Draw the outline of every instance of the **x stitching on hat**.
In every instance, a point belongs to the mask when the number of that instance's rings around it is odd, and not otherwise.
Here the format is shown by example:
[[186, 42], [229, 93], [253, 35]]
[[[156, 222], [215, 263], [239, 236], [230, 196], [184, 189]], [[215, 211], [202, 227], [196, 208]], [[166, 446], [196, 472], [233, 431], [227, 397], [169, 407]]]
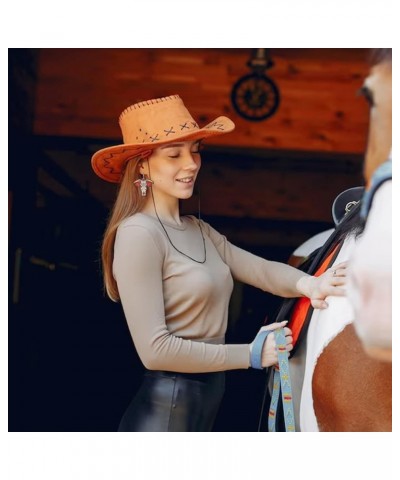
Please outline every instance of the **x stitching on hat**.
[[[200, 137], [203, 130], [210, 130], [205, 132], [204, 138], [217, 134], [226, 133], [225, 130], [233, 130], [234, 126], [233, 122], [225, 117], [220, 117], [201, 129], [184, 106], [178, 94], [137, 103], [128, 107], [121, 113], [119, 120], [124, 144], [102, 149], [92, 156], [92, 166], [96, 174], [105, 180], [115, 183], [119, 181], [126, 163], [132, 159], [128, 154], [143, 150], [143, 146], [148, 147], [149, 152], [159, 144], [168, 142], [176, 136], [180, 139]], [[153, 135], [146, 131], [146, 127], [140, 124], [145, 116], [153, 111], [157, 112], [161, 103], [163, 103], [161, 110], [167, 115], [162, 114], [152, 127]], [[174, 122], [170, 128], [164, 128], [170, 121]], [[171, 110], [165, 113], [165, 105]], [[190, 130], [186, 134], [184, 130]], [[152, 143], [156, 144], [150, 147]], [[167, 139], [171, 135], [171, 139]]]
[[173, 129], [173, 127], [171, 127], [170, 130], [164, 130], [165, 133], [166, 131], [166, 136], [167, 136], [171, 133], [176, 133]]
[[210, 128], [215, 127], [219, 130], [224, 130], [223, 125], [223, 123], [219, 123], [215, 121], [215, 122], [212, 123], [205, 128]]

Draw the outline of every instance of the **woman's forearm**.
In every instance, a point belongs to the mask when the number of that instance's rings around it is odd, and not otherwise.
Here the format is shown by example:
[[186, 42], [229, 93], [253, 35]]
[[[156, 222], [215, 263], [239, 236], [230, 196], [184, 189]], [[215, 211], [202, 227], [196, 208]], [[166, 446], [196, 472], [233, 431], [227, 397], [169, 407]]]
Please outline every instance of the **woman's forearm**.
[[309, 297], [311, 293], [311, 282], [313, 277], [295, 268], [280, 262], [268, 261], [266, 266], [264, 268], [266, 269], [269, 287], [268, 290], [273, 294], [288, 298], [294, 297], [305, 296]]

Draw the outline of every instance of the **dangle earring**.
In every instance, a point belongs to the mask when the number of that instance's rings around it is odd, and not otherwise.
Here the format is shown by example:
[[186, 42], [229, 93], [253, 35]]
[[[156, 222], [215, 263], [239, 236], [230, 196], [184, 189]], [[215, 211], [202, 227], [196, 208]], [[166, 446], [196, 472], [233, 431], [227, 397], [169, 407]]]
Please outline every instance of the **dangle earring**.
[[[146, 197], [148, 188], [151, 187], [154, 182], [144, 174], [140, 172], [140, 178], [139, 178], [133, 182], [135, 186], [139, 188], [142, 197]], [[143, 163], [139, 161], [139, 168], [142, 169], [143, 167]]]
[[147, 189], [154, 183], [151, 179], [147, 178], [144, 174], [140, 174], [141, 178], [138, 179], [133, 182], [135, 186], [139, 188], [141, 193], [141, 196], [144, 197], [147, 195]]

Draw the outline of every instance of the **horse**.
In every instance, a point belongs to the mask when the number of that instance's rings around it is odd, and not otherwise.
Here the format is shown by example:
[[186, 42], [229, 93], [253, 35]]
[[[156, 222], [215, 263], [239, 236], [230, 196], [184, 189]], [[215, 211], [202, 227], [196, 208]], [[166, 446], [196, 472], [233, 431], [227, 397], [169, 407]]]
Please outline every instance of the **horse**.
[[[302, 336], [296, 332], [294, 323], [296, 308], [292, 309], [289, 326], [292, 328], [298, 343], [289, 362], [292, 385], [296, 430], [301, 431], [339, 432], [348, 431], [391, 431], [392, 383], [391, 365], [368, 356], [354, 328], [354, 311], [348, 297], [330, 297], [328, 309], [310, 311], [308, 330]], [[347, 226], [343, 223], [339, 231], [334, 232], [329, 245], [313, 269], [317, 270], [333, 252], [328, 266], [334, 271], [336, 265], [351, 258], [362, 236], [352, 225]], [[360, 209], [360, 204], [353, 209], [353, 222], [361, 229], [361, 223], [357, 219]]]
[[[388, 321], [381, 325], [377, 306], [373, 312], [376, 318], [364, 317], [369, 306], [362, 302], [355, 306], [350, 287], [347, 296], [328, 298], [329, 307], [324, 310], [315, 310], [304, 304], [304, 299], [284, 302], [275, 321], [289, 319], [295, 345], [289, 361], [296, 431], [342, 432], [392, 431], [392, 376], [391, 363], [382, 361], [383, 356], [371, 356], [371, 351], [379, 341], [379, 348], [389, 345], [389, 334]], [[365, 288], [361, 296], [373, 295], [368, 290], [373, 282], [359, 276], [375, 278], [367, 268], [372, 268], [372, 272], [388, 271], [387, 257], [380, 251], [381, 265], [377, 267], [374, 257], [377, 252], [365, 251], [369, 242], [376, 239], [377, 231], [384, 236], [384, 231], [376, 221], [375, 211], [381, 206], [381, 199], [388, 201], [388, 192], [391, 182], [386, 182], [375, 196], [373, 206], [368, 218], [365, 231], [361, 234], [362, 222], [359, 216], [364, 198], [343, 218], [329, 239], [320, 248], [311, 264], [302, 268], [312, 275], [329, 267], [335, 276], [335, 265], [350, 260], [351, 272], [357, 286]], [[391, 143], [391, 123], [387, 117], [390, 108], [391, 116], [391, 84], [388, 80], [388, 65], [378, 62], [365, 82], [362, 92], [371, 103], [370, 127], [364, 172], [367, 180], [379, 162], [387, 157]], [[374, 283], [374, 298], [378, 298], [380, 310], [383, 303], [388, 301], [388, 293], [383, 294]], [[295, 322], [300, 316], [309, 329], [300, 330]], [[379, 244], [373, 244], [376, 250], [388, 245], [390, 235]], [[382, 328], [382, 333], [376, 334], [376, 325]], [[386, 96], [390, 84], [390, 103]], [[384, 314], [391, 317], [391, 312], [384, 310]], [[375, 236], [368, 230], [370, 223]], [[385, 277], [385, 285], [386, 289], [389, 278]], [[271, 378], [267, 389], [271, 390]], [[378, 133], [379, 129], [383, 133], [381, 138]], [[384, 96], [387, 102], [380, 101]]]
[[367, 186], [370, 190], [370, 198], [366, 197], [364, 213], [366, 220], [364, 233], [357, 245], [349, 262], [349, 297], [354, 309], [354, 328], [367, 354], [374, 358], [384, 361], [391, 361], [392, 357], [392, 257], [391, 253], [392, 221], [392, 191], [391, 168], [392, 124], [392, 66], [391, 49], [378, 50], [378, 59], [364, 83], [361, 91], [370, 103], [370, 123], [367, 148], [364, 165], [364, 176]]
[[[328, 311], [314, 312], [307, 337], [308, 362], [306, 362], [300, 413], [301, 430], [338, 431], [392, 431], [392, 365], [382, 360], [388, 360], [391, 347], [391, 183], [387, 181], [377, 192], [363, 232], [357, 239], [348, 235], [336, 261], [350, 260], [350, 283], [347, 297], [339, 299], [331, 298]], [[391, 149], [392, 88], [391, 83], [391, 53], [385, 52], [372, 68], [360, 91], [370, 104], [370, 122], [364, 166], [364, 175], [368, 190], [374, 172], [387, 158]], [[314, 355], [310, 360], [310, 348]], [[323, 337], [324, 345], [319, 343]]]

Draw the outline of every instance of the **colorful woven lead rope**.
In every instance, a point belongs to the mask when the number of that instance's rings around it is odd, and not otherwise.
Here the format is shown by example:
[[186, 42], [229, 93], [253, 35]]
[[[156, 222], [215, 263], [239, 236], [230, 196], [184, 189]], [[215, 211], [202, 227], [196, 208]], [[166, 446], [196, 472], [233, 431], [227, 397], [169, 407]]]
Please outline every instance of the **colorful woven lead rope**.
[[295, 432], [294, 412], [293, 405], [291, 383], [289, 367], [288, 354], [286, 350], [286, 341], [283, 329], [274, 330], [278, 357], [278, 364], [274, 366], [273, 389], [268, 419], [268, 432], [276, 432], [276, 415], [280, 392], [282, 395], [282, 400], [286, 433], [287, 432]]
[[268, 429], [271, 433], [276, 431], [275, 424], [276, 412], [280, 393], [282, 390], [282, 399], [286, 432], [295, 432], [294, 414], [292, 398], [291, 382], [290, 378], [288, 356], [286, 349], [286, 340], [283, 327], [276, 330], [262, 330], [256, 337], [253, 343], [251, 355], [251, 367], [259, 369], [263, 369], [261, 362], [261, 355], [264, 343], [269, 334], [274, 333], [277, 350], [278, 359], [278, 363], [274, 368], [273, 391], [269, 413], [268, 425]]

